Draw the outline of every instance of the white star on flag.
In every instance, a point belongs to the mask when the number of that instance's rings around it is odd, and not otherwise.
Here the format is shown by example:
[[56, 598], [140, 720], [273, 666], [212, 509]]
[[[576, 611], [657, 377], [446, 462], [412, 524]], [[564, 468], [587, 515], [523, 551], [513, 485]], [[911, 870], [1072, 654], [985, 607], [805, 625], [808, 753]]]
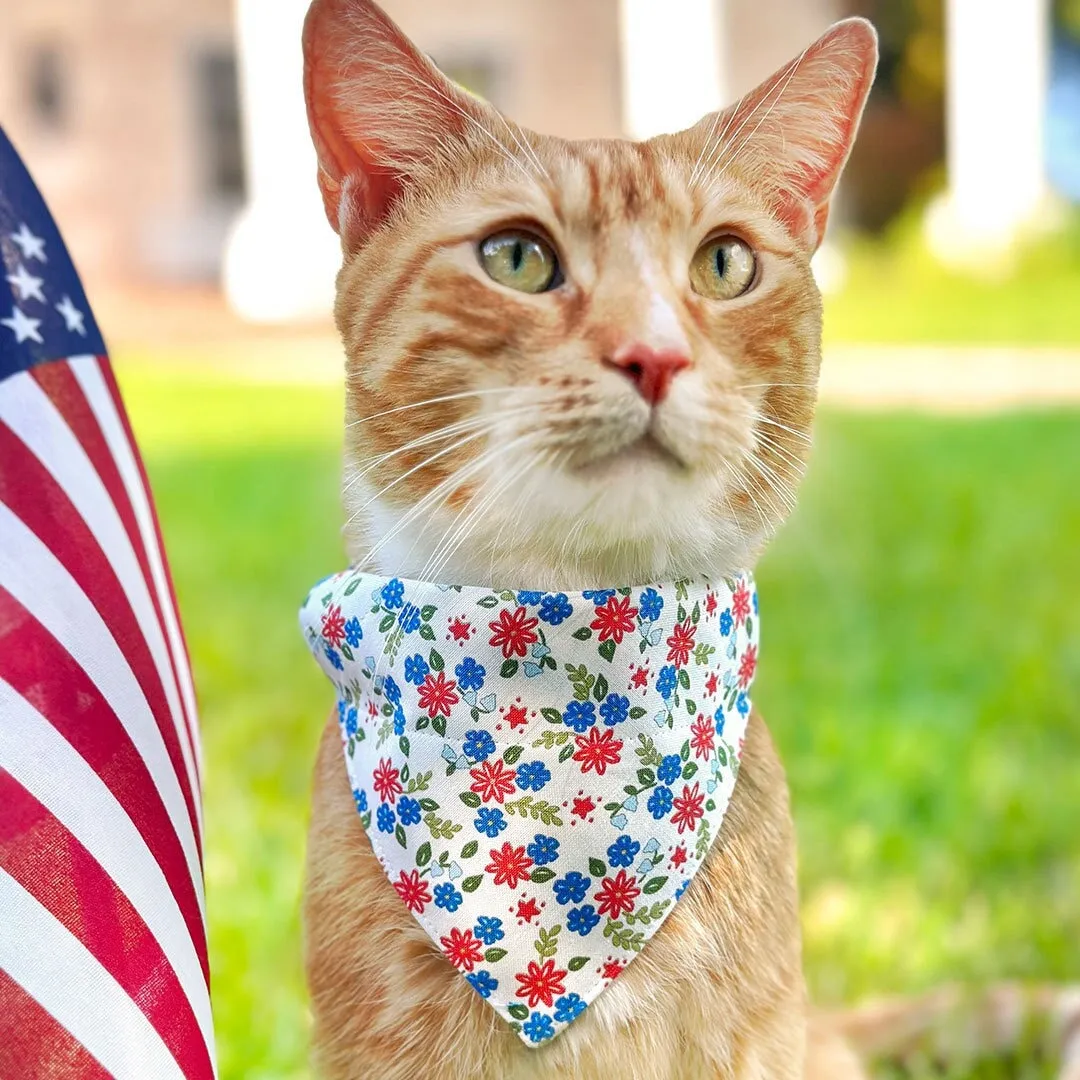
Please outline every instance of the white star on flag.
[[69, 296], [64, 295], [61, 302], [54, 306], [64, 319], [67, 330], [76, 332], [82, 336], [86, 335], [84, 324], [84, 313], [75, 307]]
[[45, 303], [45, 297], [42, 291], [43, 279], [30, 274], [24, 265], [20, 263], [18, 269], [15, 274], [8, 275], [6, 280], [12, 285], [19, 290], [19, 300], [35, 299]]
[[13, 306], [11, 318], [0, 319], [0, 324], [9, 327], [15, 335], [17, 344], [29, 340], [42, 344], [43, 340], [38, 330], [41, 320], [28, 317], [19, 307]]
[[10, 234], [10, 238], [21, 250], [24, 258], [29, 259], [33, 258], [43, 262], [48, 262], [45, 253], [45, 241], [31, 232], [25, 221], [17, 233]]

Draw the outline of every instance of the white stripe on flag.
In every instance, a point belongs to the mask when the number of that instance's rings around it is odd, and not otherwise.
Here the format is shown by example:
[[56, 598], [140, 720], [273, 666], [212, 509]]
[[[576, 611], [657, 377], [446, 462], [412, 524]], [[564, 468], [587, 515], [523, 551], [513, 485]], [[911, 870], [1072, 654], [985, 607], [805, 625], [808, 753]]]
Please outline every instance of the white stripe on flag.
[[197, 794], [200, 790], [193, 751], [163, 635], [149, 592], [150, 583], [145, 579], [128, 535], [107, 490], [82, 446], [44, 390], [28, 373], [20, 373], [8, 379], [0, 396], [0, 417], [39, 460], [67, 495], [87, 525], [120, 581], [153, 658], [176, 729], [191, 788]]
[[4, 913], [4, 932], [0, 937], [0, 967], [81, 1043], [94, 1058], [118, 1080], [185, 1080], [182, 1071], [152, 1024], [105, 968], [57, 919], [4, 870], [0, 868], [0, 908]]
[[0, 502], [0, 534], [5, 540], [0, 546], [0, 583], [40, 622], [82, 668], [123, 725], [150, 774], [182, 846], [204, 920], [205, 906], [202, 873], [192, 826], [179, 780], [152, 712], [125, 657], [101, 617], [74, 579], [43, 543], [6, 505]]
[[213, 1032], [208, 990], [188, 928], [165, 877], [133, 822], [98, 775], [53, 726], [4, 680], [0, 678], [0, 764], [81, 843], [126, 896], [169, 961], [188, 1000], [213, 1059]]
[[[119, 469], [130, 499], [143, 540], [163, 616], [189, 722], [196, 763], [201, 773], [202, 759], [195, 694], [177, 614], [174, 607], [154, 524], [149, 494], [145, 489], [131, 445], [102, 374], [99, 360], [93, 356], [71, 357], [71, 367], [96, 417]], [[200, 800], [196, 805], [202, 830], [202, 808]]]

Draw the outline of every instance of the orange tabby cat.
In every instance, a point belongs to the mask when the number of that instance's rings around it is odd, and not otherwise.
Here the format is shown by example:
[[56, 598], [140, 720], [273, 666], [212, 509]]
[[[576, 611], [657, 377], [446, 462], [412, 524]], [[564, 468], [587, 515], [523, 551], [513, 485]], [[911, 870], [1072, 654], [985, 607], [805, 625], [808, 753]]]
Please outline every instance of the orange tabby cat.
[[[305, 87], [324, 203], [344, 248], [335, 313], [348, 358], [345, 500], [349, 554], [359, 566], [415, 578], [537, 589], [592, 588], [749, 568], [790, 507], [808, 447], [820, 358], [821, 304], [809, 267], [876, 68], [876, 36], [865, 20], [843, 21], [739, 103], [683, 132], [650, 140], [569, 142], [528, 132], [447, 81], [370, 0], [315, 0], [305, 25]], [[701, 871], [643, 953], [561, 1036], [539, 1049], [528, 1049], [446, 961], [395, 894], [374, 856], [350, 796], [335, 718], [326, 727], [316, 770], [306, 900], [307, 959], [319, 1073], [333, 1080], [519, 1080], [554, 1077], [578, 1080], [858, 1078], [861, 1067], [827, 1024], [808, 1021], [801, 964], [794, 845], [785, 779], [764, 723], [753, 716], [728, 817]]]

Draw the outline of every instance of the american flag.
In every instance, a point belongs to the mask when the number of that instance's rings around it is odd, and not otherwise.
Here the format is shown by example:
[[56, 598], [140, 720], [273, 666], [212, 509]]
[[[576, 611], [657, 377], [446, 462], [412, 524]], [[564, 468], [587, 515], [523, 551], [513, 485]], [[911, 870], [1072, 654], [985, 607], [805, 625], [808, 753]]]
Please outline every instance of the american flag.
[[202, 829], [197, 716], [186, 650], [147, 480], [98, 328], [58, 230], [28, 173], [0, 129], [0, 616], [0, 1078], [190, 1080], [215, 1076], [202, 867]]

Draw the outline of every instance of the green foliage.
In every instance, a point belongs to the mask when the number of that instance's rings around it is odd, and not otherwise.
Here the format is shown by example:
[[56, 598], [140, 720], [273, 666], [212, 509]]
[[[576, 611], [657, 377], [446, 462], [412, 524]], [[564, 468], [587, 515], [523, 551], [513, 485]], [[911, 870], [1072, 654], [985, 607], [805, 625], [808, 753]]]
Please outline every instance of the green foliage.
[[[1074, 978], [1080, 967], [1080, 857], [1075, 830], [1080, 798], [1080, 583], [1078, 579], [1080, 418], [1064, 414], [966, 421], [892, 417], [825, 416], [801, 508], [760, 567], [765, 649], [756, 698], [778, 742], [792, 787], [800, 843], [807, 967], [815, 998], [833, 1003], [873, 993], [916, 991], [951, 979]], [[338, 510], [340, 397], [330, 390], [237, 386], [121, 372], [154, 483], [196, 671], [206, 760], [207, 881], [214, 1001], [222, 1080], [298, 1080], [306, 1075], [307, 1012], [301, 971], [299, 905], [311, 762], [332, 701], [329, 687], [307, 653], [294, 615], [310, 584], [342, 565]], [[1006, 1074], [994, 1066], [980, 1077], [1037, 1076], [1027, 1064]]]

